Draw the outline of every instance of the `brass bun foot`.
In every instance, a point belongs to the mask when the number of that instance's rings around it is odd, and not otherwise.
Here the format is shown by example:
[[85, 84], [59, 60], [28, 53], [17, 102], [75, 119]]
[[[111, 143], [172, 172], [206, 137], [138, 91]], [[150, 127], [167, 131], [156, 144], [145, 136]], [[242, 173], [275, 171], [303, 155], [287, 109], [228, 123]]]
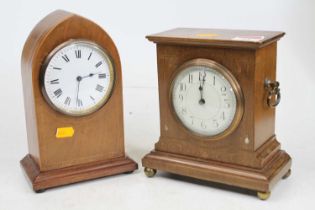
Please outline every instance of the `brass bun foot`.
[[42, 193], [46, 191], [46, 189], [39, 189], [41, 190], [37, 190], [34, 192], [38, 193]]
[[257, 192], [257, 197], [262, 200], [267, 200], [270, 196], [271, 192]]
[[152, 168], [145, 167], [144, 170], [145, 175], [148, 177], [153, 177], [156, 173], [157, 172], [156, 169], [152, 169]]
[[287, 173], [281, 178], [284, 179], [288, 178], [291, 174], [291, 169], [289, 169]]

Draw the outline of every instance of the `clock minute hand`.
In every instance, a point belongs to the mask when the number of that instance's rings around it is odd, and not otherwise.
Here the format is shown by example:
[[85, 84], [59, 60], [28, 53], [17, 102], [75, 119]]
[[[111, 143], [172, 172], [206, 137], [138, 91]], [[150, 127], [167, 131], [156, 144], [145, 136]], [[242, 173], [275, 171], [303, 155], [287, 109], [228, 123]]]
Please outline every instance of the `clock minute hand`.
[[202, 83], [202, 87], [203, 87], [205, 83], [206, 74], [205, 71], [203, 76]]
[[82, 79], [81, 75], [80, 77], [79, 75], [76, 79], [78, 83], [77, 84], [77, 88], [76, 101], [78, 105], [79, 97], [80, 83]]
[[203, 97], [203, 93], [205, 81], [206, 74], [205, 72], [202, 78], [202, 79], [201, 81], [201, 77], [200, 73], [199, 75], [200, 86], [199, 84], [200, 97], [199, 104], [201, 105], [205, 104], [205, 99]]

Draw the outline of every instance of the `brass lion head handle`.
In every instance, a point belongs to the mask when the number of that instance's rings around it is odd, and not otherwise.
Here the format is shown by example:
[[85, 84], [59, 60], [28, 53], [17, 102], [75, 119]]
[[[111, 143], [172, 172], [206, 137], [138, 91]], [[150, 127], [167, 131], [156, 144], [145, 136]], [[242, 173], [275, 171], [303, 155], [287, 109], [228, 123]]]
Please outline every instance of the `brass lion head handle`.
[[280, 103], [281, 97], [279, 85], [281, 84], [277, 81], [272, 81], [268, 79], [266, 79], [264, 84], [265, 88], [268, 92], [267, 99], [267, 105], [272, 108], [274, 108]]

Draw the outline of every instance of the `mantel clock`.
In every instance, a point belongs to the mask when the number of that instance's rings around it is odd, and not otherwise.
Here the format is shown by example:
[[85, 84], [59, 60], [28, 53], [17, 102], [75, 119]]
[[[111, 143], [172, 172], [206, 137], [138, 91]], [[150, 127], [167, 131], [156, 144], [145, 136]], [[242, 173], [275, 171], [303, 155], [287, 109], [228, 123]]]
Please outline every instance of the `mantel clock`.
[[29, 153], [21, 160], [21, 164], [32, 184], [34, 190], [39, 191], [49, 188], [72, 183], [116, 174], [132, 172], [137, 169], [137, 164], [125, 155], [124, 146], [123, 111], [121, 65], [119, 55], [114, 43], [108, 34], [98, 25], [80, 16], [64, 11], [55, 11], [44, 18], [33, 30], [26, 41], [22, 55], [22, 74]]
[[281, 98], [279, 84], [276, 80], [276, 60], [277, 42], [284, 34], [283, 32], [235, 30], [197, 29], [178, 28], [146, 37], [157, 45], [157, 56], [160, 106], [160, 129], [161, 135], [153, 151], [145, 156], [142, 161], [146, 174], [150, 177], [160, 170], [182, 175], [250, 189], [256, 191], [261, 199], [267, 199], [270, 194], [271, 188], [280, 178], [290, 175], [291, 158], [285, 151], [281, 150], [275, 134], [275, 108], [279, 103]]

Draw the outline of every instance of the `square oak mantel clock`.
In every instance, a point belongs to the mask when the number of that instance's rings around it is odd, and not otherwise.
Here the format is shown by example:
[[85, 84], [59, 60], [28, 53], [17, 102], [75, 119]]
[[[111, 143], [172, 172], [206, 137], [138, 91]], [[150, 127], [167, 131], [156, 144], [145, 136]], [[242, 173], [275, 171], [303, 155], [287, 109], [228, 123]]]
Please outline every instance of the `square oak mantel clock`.
[[191, 29], [179, 28], [146, 37], [157, 44], [157, 55], [160, 105], [160, 128], [161, 136], [155, 146], [155, 150], [145, 156], [142, 161], [146, 175], [150, 177], [155, 175], [156, 169], [182, 175], [249, 189], [256, 191], [259, 198], [265, 199], [269, 197], [272, 186], [281, 178], [290, 175], [291, 158], [285, 151], [281, 150], [275, 134], [275, 108], [280, 101], [280, 93], [279, 84], [276, 80], [276, 59], [277, 41], [285, 34], [281, 32], [207, 29]]
[[22, 74], [29, 153], [21, 160], [21, 164], [32, 184], [34, 191], [41, 191], [48, 188], [116, 174], [132, 172], [137, 169], [137, 164], [125, 155], [124, 146], [123, 115], [122, 84], [121, 67], [119, 55], [115, 45], [111, 38], [101, 27], [86, 19], [74, 14], [59, 10], [50, 14], [38, 23], [29, 36], [25, 44], [22, 55]]

